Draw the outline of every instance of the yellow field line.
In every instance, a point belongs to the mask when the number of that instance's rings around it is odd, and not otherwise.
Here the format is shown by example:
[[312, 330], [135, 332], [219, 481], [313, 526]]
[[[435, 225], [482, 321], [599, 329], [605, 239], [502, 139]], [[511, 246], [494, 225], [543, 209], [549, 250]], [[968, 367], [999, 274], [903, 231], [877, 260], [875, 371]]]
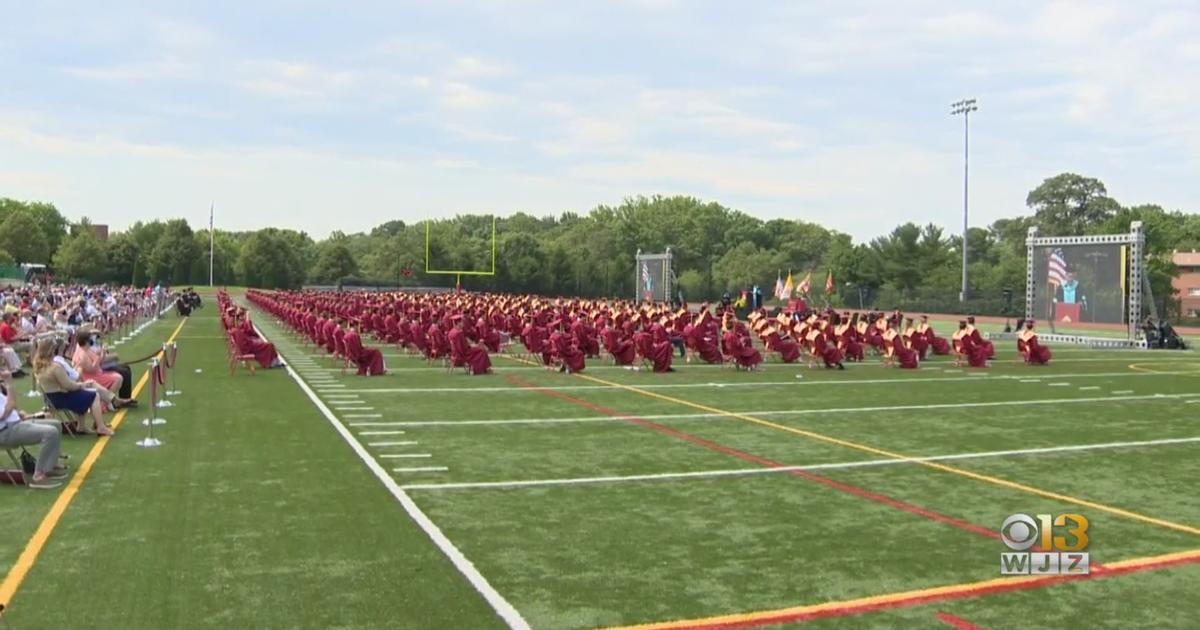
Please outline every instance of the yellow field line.
[[[736, 624], [773, 623], [779, 619], [782, 624], [788, 622], [787, 617], [797, 618], [846, 609], [859, 609], [865, 612], [891, 604], [906, 602], [920, 603], [941, 598], [969, 596], [974, 593], [985, 594], [998, 589], [1014, 590], [1023, 586], [1049, 581], [1052, 576], [1027, 576], [1023, 577], [1006, 577], [862, 597], [851, 599], [776, 609], [719, 615], [705, 618], [684, 619], [605, 628], [605, 630], [680, 630]], [[1108, 570], [1127, 570], [1150, 565], [1170, 565], [1181, 562], [1193, 561], [1200, 557], [1200, 549], [1125, 560], [1105, 565]]]
[[[8, 604], [15, 593], [36, 561], [43, 548], [98, 459], [112, 439], [108, 436], [100, 436], [83, 461], [65, 488], [59, 495], [48, 512], [39, 525], [0, 586], [0, 603]], [[133, 390], [132, 395], [136, 399], [147, 382], [150, 372], [146, 370]], [[115, 430], [124, 421], [128, 408], [119, 411], [113, 418], [110, 426]], [[186, 317], [179, 324], [166, 343], [172, 343], [187, 321]]]
[[745, 414], [733, 412], [598, 378], [577, 372], [577, 377], [597, 383], [619, 388], [646, 396], [701, 410], [706, 412], [755, 424], [815, 440], [904, 461], [983, 482], [1071, 504], [1194, 535], [1200, 536], [1200, 528], [1152, 517], [1092, 501], [1071, 496], [935, 462], [916, 459], [912, 456], [777, 423]]

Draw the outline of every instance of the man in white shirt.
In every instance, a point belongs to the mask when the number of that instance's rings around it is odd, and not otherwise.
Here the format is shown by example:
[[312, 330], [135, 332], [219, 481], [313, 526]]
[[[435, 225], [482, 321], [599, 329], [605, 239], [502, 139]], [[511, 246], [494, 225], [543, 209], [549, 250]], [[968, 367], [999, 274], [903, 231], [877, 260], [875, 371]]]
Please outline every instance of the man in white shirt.
[[58, 465], [61, 436], [61, 430], [57, 425], [34, 422], [29, 416], [17, 408], [16, 397], [12, 383], [11, 376], [6, 370], [0, 373], [0, 389], [4, 394], [4, 406], [0, 416], [0, 448], [7, 448], [40, 444], [34, 473], [27, 483], [29, 487], [39, 489], [52, 489], [62, 485], [61, 479], [67, 476], [66, 470]]

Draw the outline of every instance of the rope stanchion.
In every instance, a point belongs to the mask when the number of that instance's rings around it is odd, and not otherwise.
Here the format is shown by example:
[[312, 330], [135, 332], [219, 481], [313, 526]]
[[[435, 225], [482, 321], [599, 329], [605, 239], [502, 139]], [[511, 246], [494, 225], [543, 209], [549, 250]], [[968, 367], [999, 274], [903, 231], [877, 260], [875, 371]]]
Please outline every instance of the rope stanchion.
[[166, 354], [167, 362], [167, 367], [169, 368], [170, 386], [165, 393], [166, 396], [177, 396], [183, 393], [176, 387], [177, 383], [176, 378], [177, 370], [176, 368], [178, 359], [177, 357], [178, 351], [177, 342], [172, 341], [168, 345], [168, 349]]
[[160, 362], [160, 375], [158, 392], [160, 396], [157, 406], [160, 408], [167, 408], [172, 407], [175, 405], [168, 399], [169, 391], [166, 386], [167, 380], [167, 373], [173, 366], [173, 359], [168, 344], [161, 345], [160, 354], [162, 358]]
[[162, 441], [154, 437], [154, 426], [166, 422], [156, 417], [157, 411], [157, 399], [158, 375], [160, 371], [160, 365], [157, 359], [151, 361], [149, 378], [151, 391], [150, 394], [150, 418], [144, 419], [142, 425], [148, 427], [148, 433], [146, 438], [137, 442], [137, 446], [145, 448], [157, 447], [163, 445]]

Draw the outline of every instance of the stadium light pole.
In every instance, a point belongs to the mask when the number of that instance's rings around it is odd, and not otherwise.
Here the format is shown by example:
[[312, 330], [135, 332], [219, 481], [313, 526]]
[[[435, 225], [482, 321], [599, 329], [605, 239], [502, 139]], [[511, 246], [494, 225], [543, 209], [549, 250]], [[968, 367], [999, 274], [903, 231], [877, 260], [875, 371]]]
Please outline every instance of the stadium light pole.
[[960, 302], [965, 302], [968, 296], [968, 184], [969, 162], [969, 117], [970, 113], [978, 110], [975, 98], [961, 100], [951, 104], [951, 115], [964, 115], [964, 170], [963, 193], [963, 220], [962, 243], [962, 282], [960, 296]]

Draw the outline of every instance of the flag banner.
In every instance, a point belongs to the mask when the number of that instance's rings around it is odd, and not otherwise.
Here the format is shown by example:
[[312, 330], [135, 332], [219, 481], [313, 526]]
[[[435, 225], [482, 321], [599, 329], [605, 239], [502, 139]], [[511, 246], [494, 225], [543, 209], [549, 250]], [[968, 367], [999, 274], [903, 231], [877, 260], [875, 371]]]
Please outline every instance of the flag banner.
[[794, 284], [792, 273], [790, 270], [784, 286], [783, 293], [781, 299], [787, 299], [791, 297], [793, 293], [795, 285]]
[[831, 271], [829, 271], [827, 277], [825, 285], [825, 291], [826, 295], [832, 295], [834, 291], [834, 284]]
[[803, 294], [807, 295], [811, 289], [811, 272], [809, 272], [801, 282], [797, 288], [797, 293]]
[[784, 291], [785, 287], [781, 275], [777, 275], [777, 279], [774, 290], [774, 295], [777, 299], [782, 300], [786, 299]]

